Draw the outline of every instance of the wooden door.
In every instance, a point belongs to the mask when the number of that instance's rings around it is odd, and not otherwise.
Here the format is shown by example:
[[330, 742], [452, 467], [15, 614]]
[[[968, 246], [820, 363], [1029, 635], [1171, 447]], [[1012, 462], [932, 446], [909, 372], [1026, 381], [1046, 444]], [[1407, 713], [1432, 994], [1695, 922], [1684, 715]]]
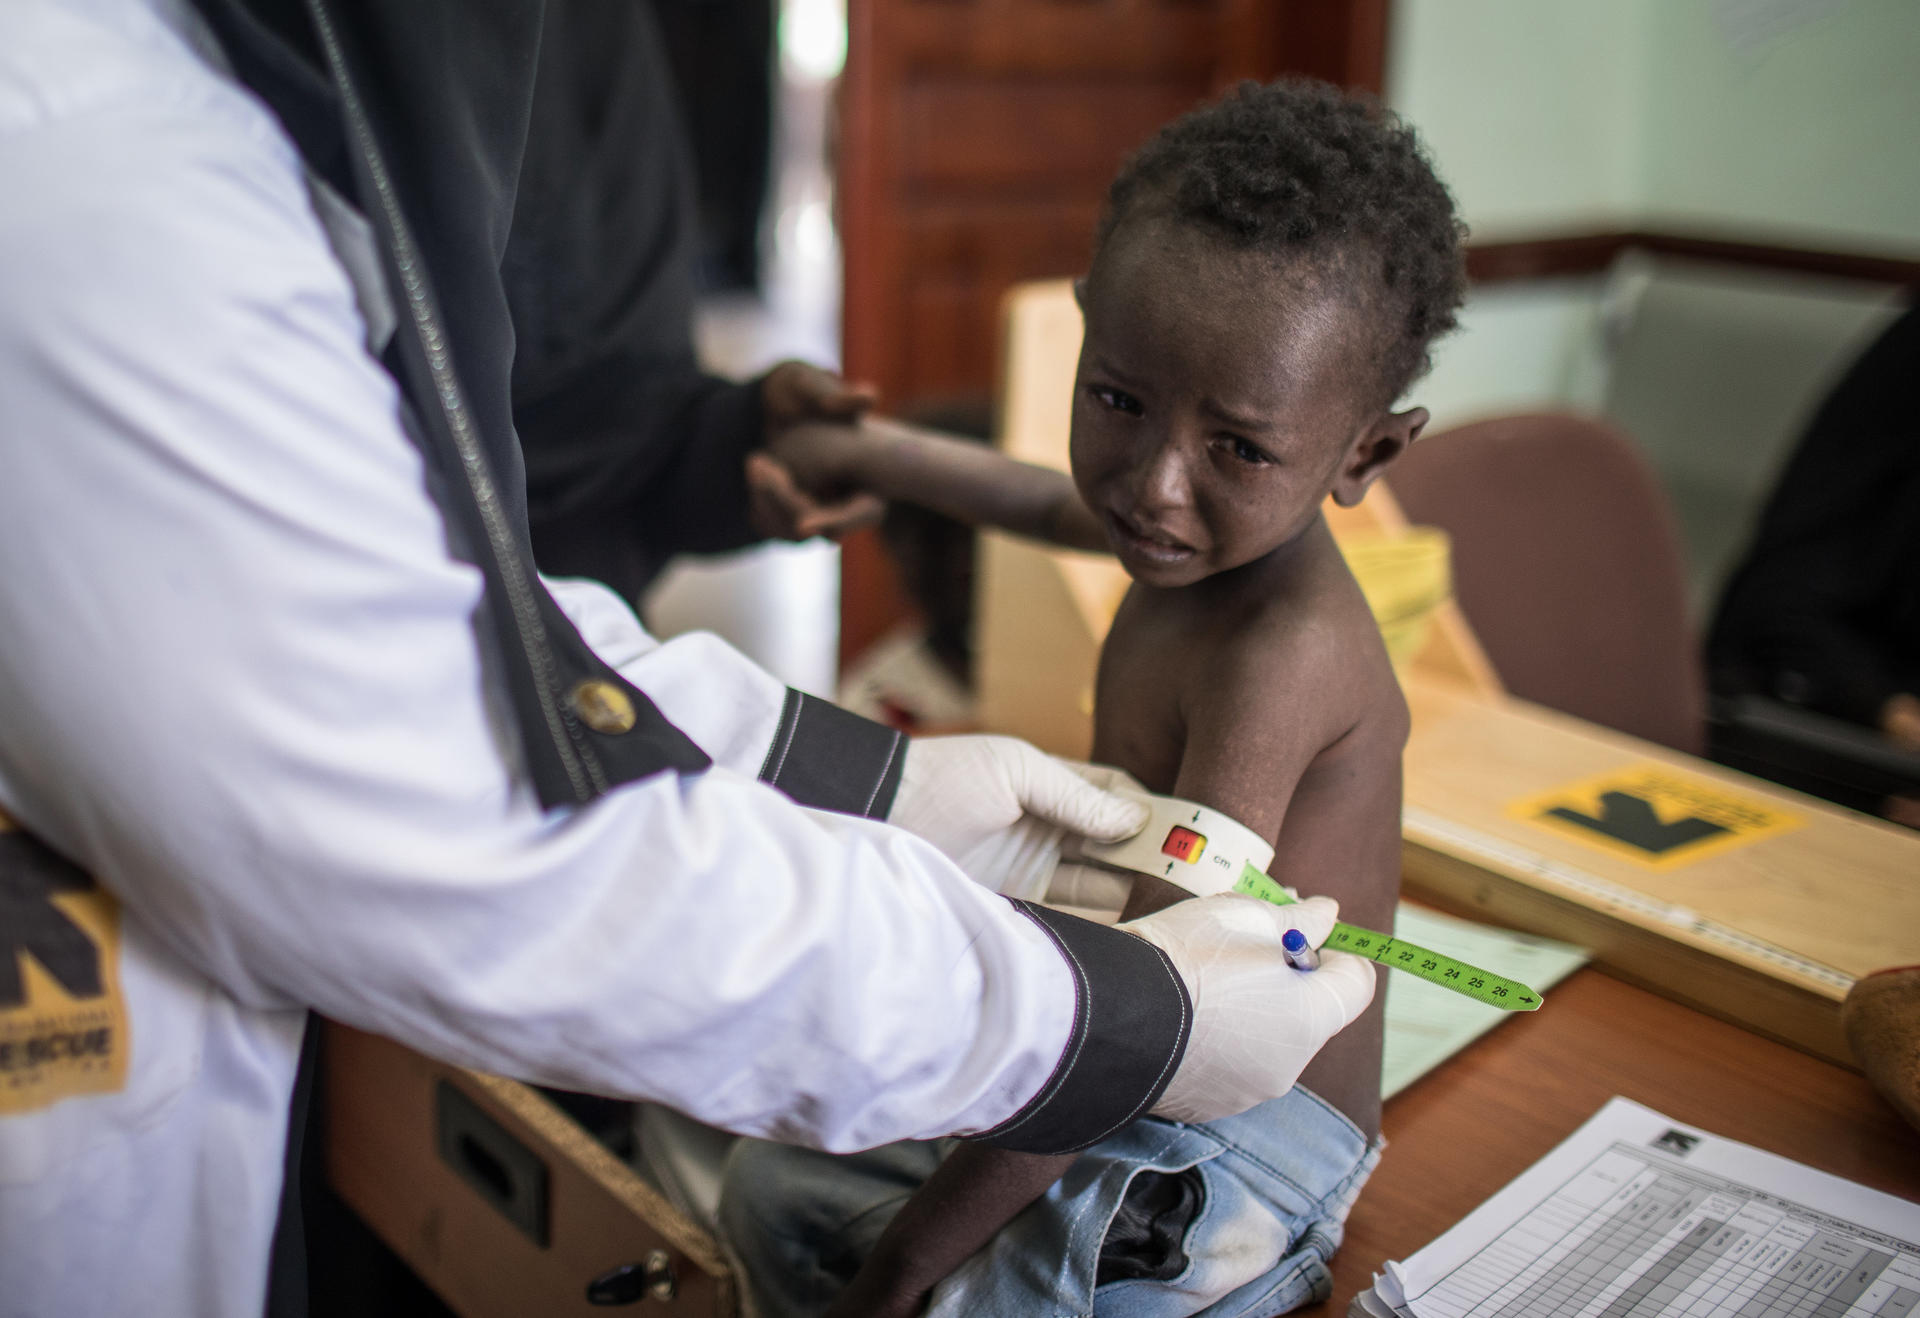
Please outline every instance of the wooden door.
[[[839, 182], [845, 273], [844, 346], [847, 373], [879, 385], [888, 410], [991, 397], [999, 301], [1014, 282], [1081, 273], [1106, 185], [1124, 158], [1162, 124], [1241, 79], [1302, 72], [1378, 92], [1381, 78], [1387, 0], [849, 0], [849, 53], [842, 89]], [[848, 544], [843, 583], [842, 657], [854, 656], [906, 610], [874, 539]]]

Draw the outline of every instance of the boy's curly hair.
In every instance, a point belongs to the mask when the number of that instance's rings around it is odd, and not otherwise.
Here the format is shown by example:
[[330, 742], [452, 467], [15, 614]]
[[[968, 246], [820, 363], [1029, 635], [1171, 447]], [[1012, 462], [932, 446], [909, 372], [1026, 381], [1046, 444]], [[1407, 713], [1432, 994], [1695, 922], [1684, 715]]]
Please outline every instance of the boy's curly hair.
[[1466, 231], [1413, 130], [1371, 97], [1350, 95], [1323, 81], [1289, 77], [1264, 85], [1248, 81], [1166, 126], [1128, 161], [1111, 185], [1095, 241], [1095, 259], [1124, 220], [1141, 208], [1207, 229], [1236, 247], [1324, 262], [1329, 273], [1373, 285], [1356, 290], [1383, 321], [1381, 374], [1390, 402], [1428, 369], [1430, 342], [1454, 327], [1465, 284], [1461, 243]]

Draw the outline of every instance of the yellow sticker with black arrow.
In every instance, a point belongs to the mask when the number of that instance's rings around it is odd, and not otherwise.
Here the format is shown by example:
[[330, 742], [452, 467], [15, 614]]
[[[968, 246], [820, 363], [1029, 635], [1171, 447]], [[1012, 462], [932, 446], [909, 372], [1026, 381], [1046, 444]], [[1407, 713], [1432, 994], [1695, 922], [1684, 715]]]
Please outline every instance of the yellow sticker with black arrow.
[[129, 1048], [127, 1013], [119, 982], [120, 904], [83, 871], [0, 817], [0, 981], [0, 1115], [31, 1111], [72, 1095], [118, 1091], [126, 1082]]
[[1710, 779], [1687, 774], [1656, 763], [1643, 763], [1599, 774], [1514, 801], [1504, 813], [1652, 870], [1674, 869], [1794, 830], [1806, 820], [1760, 796], [1738, 792]]

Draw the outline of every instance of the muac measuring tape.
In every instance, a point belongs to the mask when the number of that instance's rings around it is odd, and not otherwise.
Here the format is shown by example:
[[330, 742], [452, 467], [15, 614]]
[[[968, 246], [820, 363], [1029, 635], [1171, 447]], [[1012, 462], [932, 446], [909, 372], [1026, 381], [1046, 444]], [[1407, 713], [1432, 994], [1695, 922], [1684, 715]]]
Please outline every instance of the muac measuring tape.
[[[1159, 877], [1199, 896], [1235, 891], [1278, 905], [1294, 904], [1295, 898], [1265, 872], [1274, 849], [1254, 832], [1222, 813], [1175, 797], [1134, 796], [1153, 811], [1148, 824], [1132, 837], [1116, 843], [1085, 843], [1083, 857], [1098, 864]], [[1530, 1011], [1539, 1008], [1542, 996], [1527, 986], [1446, 955], [1382, 933], [1337, 921], [1324, 947], [1351, 953], [1453, 990], [1475, 1000], [1510, 1011]]]

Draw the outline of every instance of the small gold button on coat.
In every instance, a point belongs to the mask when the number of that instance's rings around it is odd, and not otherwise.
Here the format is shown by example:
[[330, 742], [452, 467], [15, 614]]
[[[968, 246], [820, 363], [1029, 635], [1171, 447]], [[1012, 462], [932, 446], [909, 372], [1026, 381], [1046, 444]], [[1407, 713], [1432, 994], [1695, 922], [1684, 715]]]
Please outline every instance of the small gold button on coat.
[[579, 683], [572, 689], [570, 700], [575, 713], [592, 730], [607, 735], [618, 735], [630, 731], [636, 724], [636, 712], [630, 697], [615, 684], [601, 679], [589, 679]]

